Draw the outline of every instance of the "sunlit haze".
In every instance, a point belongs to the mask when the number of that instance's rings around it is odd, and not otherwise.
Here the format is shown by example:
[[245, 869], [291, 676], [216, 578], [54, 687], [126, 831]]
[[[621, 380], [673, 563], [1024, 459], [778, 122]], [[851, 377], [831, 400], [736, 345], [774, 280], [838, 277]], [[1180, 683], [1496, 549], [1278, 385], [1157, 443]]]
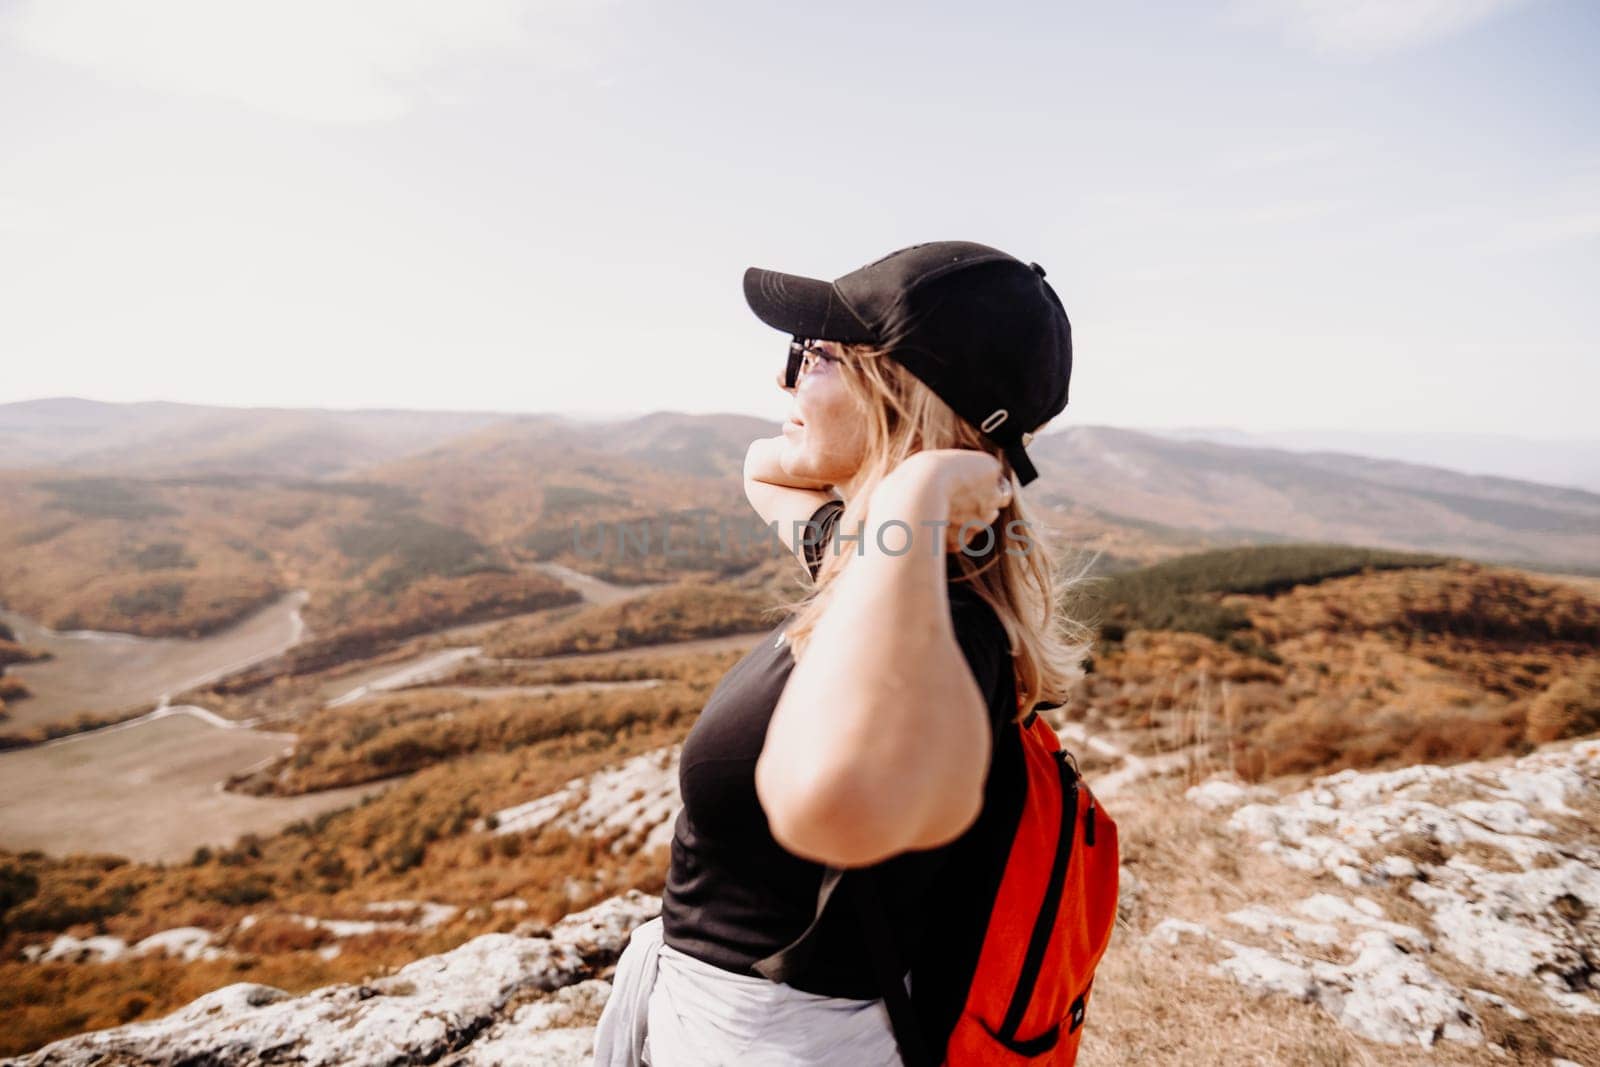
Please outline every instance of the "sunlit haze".
[[1593, 67], [1600, 8], [1583, 0], [1261, 0], [1247, 3], [763, 5], [494, 0], [235, 3], [52, 1], [8, 4], [0, 27], [0, 402], [57, 396], [249, 405], [623, 413], [666, 409], [782, 417], [787, 405], [772, 381], [786, 340], [747, 312], [739, 279], [750, 264], [832, 278], [904, 244], [947, 238], [983, 241], [1044, 265], [1073, 318], [1078, 362], [1064, 424], [1509, 433], [1532, 437], [1591, 434], [1600, 382], [1600, 136]]

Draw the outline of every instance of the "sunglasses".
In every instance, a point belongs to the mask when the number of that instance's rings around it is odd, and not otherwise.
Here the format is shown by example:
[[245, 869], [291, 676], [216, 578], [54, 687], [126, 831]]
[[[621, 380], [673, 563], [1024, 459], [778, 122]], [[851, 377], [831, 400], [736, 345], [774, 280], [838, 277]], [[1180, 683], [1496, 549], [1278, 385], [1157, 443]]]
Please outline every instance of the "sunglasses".
[[841, 357], [833, 355], [818, 347], [814, 340], [796, 337], [789, 343], [785, 380], [785, 388], [794, 389], [802, 377], [822, 361], [841, 362]]

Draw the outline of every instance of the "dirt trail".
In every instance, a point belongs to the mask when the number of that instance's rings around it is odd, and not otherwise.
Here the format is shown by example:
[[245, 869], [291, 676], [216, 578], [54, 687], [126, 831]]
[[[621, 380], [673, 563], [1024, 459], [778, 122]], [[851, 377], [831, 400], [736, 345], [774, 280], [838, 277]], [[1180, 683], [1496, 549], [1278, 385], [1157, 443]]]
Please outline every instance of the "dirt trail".
[[477, 645], [425, 654], [399, 664], [388, 664], [339, 679], [338, 686], [349, 686], [341, 694], [327, 701], [324, 707], [336, 707], [388, 691], [419, 685], [431, 680], [448, 676], [461, 664], [477, 656], [481, 650]]
[[167, 700], [170, 696], [207, 683], [283, 652], [300, 640], [305, 628], [299, 612], [309, 594], [297, 589], [224, 631], [200, 639], [152, 638], [87, 631], [55, 632], [13, 612], [0, 612], [0, 619], [11, 625], [24, 645], [53, 654], [50, 660], [12, 665], [7, 671], [29, 687], [33, 695], [8, 705], [9, 727], [21, 729], [76, 717], [80, 713], [104, 714]]
[[547, 574], [559, 580], [582, 595], [586, 602], [594, 604], [607, 604], [636, 597], [662, 587], [657, 583], [630, 585], [615, 584], [583, 573], [565, 565], [554, 563], [541, 563], [535, 565]]

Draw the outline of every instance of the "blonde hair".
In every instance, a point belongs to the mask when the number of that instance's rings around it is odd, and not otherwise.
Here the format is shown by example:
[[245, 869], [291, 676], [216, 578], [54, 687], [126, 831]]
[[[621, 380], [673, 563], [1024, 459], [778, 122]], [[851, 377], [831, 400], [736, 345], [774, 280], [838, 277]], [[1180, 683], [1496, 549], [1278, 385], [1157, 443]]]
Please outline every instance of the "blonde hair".
[[[1035, 524], [1020, 489], [1014, 489], [1011, 501], [999, 510], [992, 549], [976, 556], [957, 550], [947, 557], [959, 561], [960, 577], [951, 577], [951, 584], [966, 583], [993, 608], [1008, 636], [1021, 718], [1042, 701], [1056, 706], [1065, 702], [1071, 685], [1085, 674], [1082, 663], [1093, 647], [1093, 630], [1058, 608], [1064, 592], [1086, 580], [1091, 561], [1069, 575], [1057, 559], [1048, 532]], [[1004, 454], [898, 362], [872, 346], [839, 346], [844, 359], [835, 366], [864, 411], [865, 442], [863, 462], [853, 498], [846, 501], [834, 534], [864, 530], [866, 504], [879, 481], [910, 455], [926, 449], [969, 448], [993, 454], [1016, 483]], [[831, 597], [832, 587], [859, 549], [824, 550], [817, 577], [807, 594], [773, 609], [794, 615], [786, 630], [792, 655], [801, 659], [810, 635]], [[982, 547], [982, 534], [971, 552]]]

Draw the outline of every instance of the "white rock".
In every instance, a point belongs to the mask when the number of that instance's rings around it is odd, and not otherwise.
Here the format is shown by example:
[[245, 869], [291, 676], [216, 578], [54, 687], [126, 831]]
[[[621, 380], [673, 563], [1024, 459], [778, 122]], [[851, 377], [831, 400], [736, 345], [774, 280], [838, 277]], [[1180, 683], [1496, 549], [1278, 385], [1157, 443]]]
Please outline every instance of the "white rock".
[[1362, 933], [1356, 940], [1360, 951], [1355, 961], [1344, 966], [1318, 961], [1312, 965], [1318, 1001], [1352, 1031], [1373, 1040], [1391, 1044], [1417, 1044], [1430, 1048], [1439, 1037], [1469, 1044], [1479, 1044], [1484, 1040], [1480, 1024], [1460, 992], [1430, 969], [1417, 955], [1404, 950], [1385, 934], [1375, 930]]
[[548, 826], [575, 833], [614, 838], [611, 851], [626, 854], [670, 846], [676, 814], [682, 803], [678, 791], [678, 763], [682, 745], [674, 745], [640, 755], [587, 777], [571, 779], [555, 792], [494, 813], [495, 834], [522, 833]]
[[1303, 1000], [1311, 999], [1314, 988], [1311, 970], [1301, 962], [1292, 961], [1254, 947], [1224, 940], [1220, 943], [1232, 953], [1231, 957], [1218, 963], [1214, 970], [1232, 978], [1247, 989], [1259, 993], [1277, 993]]
[[1237, 783], [1224, 778], [1213, 778], [1190, 788], [1185, 792], [1185, 797], [1188, 802], [1209, 811], [1215, 811], [1240, 805], [1250, 798], [1251, 792]]
[[610, 983], [600, 979], [591, 979], [558, 990], [548, 996], [518, 1009], [511, 1018], [494, 1026], [451, 1063], [466, 1067], [521, 1067], [525, 1065], [555, 1065], [586, 1064], [593, 1053], [594, 1038], [593, 1029], [611, 989]]
[[1430, 1046], [1440, 1037], [1475, 1045], [1483, 1042], [1481, 1026], [1460, 992], [1429, 969], [1416, 955], [1403, 950], [1381, 931], [1369, 930], [1356, 937], [1357, 958], [1347, 965], [1309, 959], [1291, 951], [1278, 954], [1227, 940], [1218, 942], [1232, 954], [1214, 968], [1257, 994], [1277, 994], [1317, 1003], [1355, 1033], [1381, 1043]]
[[1342, 884], [1352, 889], [1360, 889], [1376, 883], [1377, 879], [1356, 866], [1348, 864], [1338, 864], [1332, 868], [1330, 873]]
[[[1309, 922], [1258, 904], [1231, 912], [1226, 919], [1262, 935], [1326, 946], [1339, 944], [1345, 928], [1355, 928], [1356, 956], [1348, 965], [1311, 959], [1281, 945], [1275, 950], [1218, 939], [1230, 955], [1215, 967], [1248, 989], [1311, 1000], [1332, 1012], [1347, 1028], [1372, 1040], [1429, 1046], [1441, 1038], [1481, 1045], [1482, 1028], [1465, 995], [1428, 967], [1425, 957], [1436, 946], [1487, 974], [1538, 978], [1556, 1007], [1573, 1014], [1600, 1015], [1600, 1002], [1582, 983], [1594, 945], [1600, 944], [1600, 850], [1576, 843], [1553, 843], [1554, 825], [1529, 809], [1570, 815], [1573, 796], [1600, 792], [1600, 742], [1587, 742], [1562, 752], [1537, 753], [1508, 765], [1421, 766], [1371, 774], [1348, 771], [1315, 780], [1308, 788], [1276, 802], [1239, 803], [1227, 822], [1232, 831], [1256, 839], [1260, 851], [1298, 869], [1327, 875], [1353, 888], [1397, 880], [1431, 912], [1435, 935], [1388, 919], [1376, 901], [1320, 893], [1294, 906]], [[1403, 838], [1429, 842], [1448, 858], [1443, 864], [1420, 865], [1383, 847]], [[1175, 944], [1184, 937], [1212, 939], [1205, 927], [1170, 918], [1151, 931], [1148, 941]], [[1498, 850], [1518, 871], [1491, 870], [1450, 853], [1472, 844]], [[1223, 786], [1191, 790], [1190, 801], [1224, 808], [1243, 798]], [[1520, 1010], [1493, 993], [1476, 989], [1469, 995], [1513, 1014]], [[1449, 787], [1447, 803], [1431, 800], [1437, 787]], [[1463, 790], [1480, 794], [1462, 801]]]
[[1467, 800], [1451, 805], [1451, 809], [1497, 833], [1506, 834], [1540, 835], [1550, 832], [1553, 828], [1550, 823], [1533, 817], [1524, 805], [1513, 800], [1506, 799], [1494, 801]]
[[1504, 1012], [1510, 1017], [1517, 1020], [1525, 1020], [1529, 1018], [1528, 1013], [1517, 1007], [1503, 997], [1488, 991], [1476, 989], [1467, 989], [1467, 995], [1473, 998], [1495, 1006]]
[[398, 900], [392, 901], [371, 902], [365, 905], [366, 910], [380, 914], [406, 913], [416, 911], [417, 915], [408, 924], [420, 930], [429, 930], [445, 924], [456, 917], [461, 910], [458, 906], [434, 902]]
[[348, 938], [366, 936], [385, 931], [409, 932], [412, 928], [407, 922], [385, 920], [363, 920], [329, 919], [300, 915], [293, 915], [287, 917], [310, 929], [322, 929], [335, 938]]
[[[1497, 786], [1493, 791], [1498, 795], [1542, 808], [1553, 813], [1570, 815], [1576, 812], [1564, 802], [1569, 795], [1582, 792], [1589, 786], [1585, 775], [1565, 760], [1555, 761], [1537, 753], [1518, 762], [1518, 766], [1497, 776]], [[1579, 759], [1592, 759], [1600, 747], [1590, 741], [1569, 749], [1570, 755]]]
[[[1565, 976], [1588, 973], [1587, 955], [1600, 940], [1600, 870], [1574, 859], [1557, 867], [1517, 872], [1488, 871], [1452, 860], [1432, 882], [1411, 882], [1407, 893], [1432, 912], [1432, 920], [1444, 950], [1488, 974], [1523, 977], [1547, 974], [1560, 978], [1566, 990]], [[1572, 921], [1563, 917], [1556, 903], [1564, 898], [1572, 899], [1582, 917]]]
[[1305, 944], [1332, 945], [1340, 943], [1343, 939], [1335, 927], [1326, 923], [1301, 921], [1278, 913], [1262, 905], [1251, 905], [1223, 916], [1229, 921], [1258, 933], [1267, 934], [1282, 932]]
[[555, 941], [572, 946], [581, 957], [590, 960], [619, 953], [633, 930], [644, 921], [660, 912], [660, 898], [644, 894], [636, 890], [629, 891], [578, 913], [566, 916], [550, 928], [549, 936]]
[[81, 939], [62, 933], [44, 951], [31, 953], [30, 958], [40, 962], [97, 963], [113, 962], [124, 957], [128, 951], [128, 946], [122, 939], [109, 936], [93, 936]]
[[1147, 940], [1174, 946], [1185, 936], [1193, 936], [1203, 940], [1211, 938], [1210, 932], [1204, 925], [1169, 917], [1157, 924], [1146, 936]]
[[527, 911], [529, 907], [526, 901], [519, 898], [509, 897], [493, 901], [490, 906], [492, 910], [518, 913]]
[[1393, 879], [1416, 879], [1421, 872], [1416, 863], [1408, 858], [1397, 855], [1390, 855], [1382, 858], [1374, 865], [1379, 874], [1386, 878]]
[[[16, 1062], [34, 1067], [130, 1062], [171, 1065], [190, 1063], [333, 1065], [380, 1063], [441, 1062], [458, 1054], [485, 1032], [528, 1032], [540, 1016], [523, 1008], [506, 1020], [508, 1004], [577, 984], [595, 968], [613, 962], [634, 927], [660, 911], [660, 899], [631, 891], [554, 925], [546, 938], [488, 933], [441, 955], [418, 960], [390, 976], [359, 986], [333, 986], [297, 998], [270, 987], [240, 984], [220, 989], [161, 1019], [81, 1035], [60, 1041]], [[576, 1009], [592, 1004], [596, 989], [567, 994], [567, 1005], [550, 1008], [547, 1018], [575, 1017]], [[581, 1048], [581, 1034], [552, 1038], [550, 1048]], [[539, 1062], [532, 1053], [520, 1061], [510, 1052], [502, 1062]]]
[[136, 943], [130, 950], [131, 954], [141, 956], [159, 954], [180, 958], [189, 961], [218, 959], [225, 955], [222, 951], [211, 946], [215, 936], [211, 932], [199, 927], [180, 927], [153, 934]]
[[[1430, 912], [1431, 932], [1389, 921], [1375, 902], [1320, 893], [1296, 906], [1296, 911], [1325, 926], [1361, 928], [1362, 956], [1343, 970], [1327, 962], [1306, 963], [1291, 953], [1282, 957], [1289, 969], [1256, 973], [1266, 965], [1258, 954], [1242, 953], [1226, 969], [1252, 988], [1275, 984], [1292, 989], [1300, 980], [1293, 968], [1310, 966], [1320, 1002], [1334, 1006], [1329, 984], [1336, 970], [1348, 998], [1372, 994], [1393, 1008], [1381, 1023], [1364, 1006], [1345, 1020], [1352, 1029], [1384, 1041], [1403, 1031], [1424, 1044], [1429, 1033], [1475, 1041], [1482, 1036], [1459, 994], [1443, 985], [1421, 957], [1437, 948], [1490, 976], [1536, 978], [1557, 1008], [1571, 1014], [1600, 1015], [1600, 997], [1587, 981], [1600, 935], [1600, 850], [1579, 841], [1555, 841], [1556, 825], [1533, 814], [1534, 809], [1561, 815], [1592, 808], [1600, 790], [1600, 740], [1559, 750], [1539, 752], [1515, 761], [1441, 767], [1421, 766], [1370, 774], [1348, 771], [1324, 777], [1274, 803], [1256, 801], [1236, 808], [1227, 822], [1232, 831], [1257, 840], [1257, 849], [1290, 866], [1329, 877], [1353, 889], [1397, 879], [1409, 895]], [[1267, 908], [1244, 908], [1228, 917], [1265, 934], [1287, 934], [1313, 943], [1326, 938], [1326, 930], [1295, 926]], [[1401, 839], [1430, 843], [1445, 861], [1421, 864], [1388, 848]], [[1461, 848], [1478, 845], [1501, 853], [1505, 861], [1470, 862]]]
[[1344, 923], [1381, 932], [1395, 940], [1425, 951], [1431, 947], [1428, 938], [1414, 927], [1388, 921], [1382, 917], [1382, 909], [1366, 898], [1356, 898], [1354, 903], [1330, 894], [1317, 894], [1295, 905], [1296, 911], [1325, 923]]

